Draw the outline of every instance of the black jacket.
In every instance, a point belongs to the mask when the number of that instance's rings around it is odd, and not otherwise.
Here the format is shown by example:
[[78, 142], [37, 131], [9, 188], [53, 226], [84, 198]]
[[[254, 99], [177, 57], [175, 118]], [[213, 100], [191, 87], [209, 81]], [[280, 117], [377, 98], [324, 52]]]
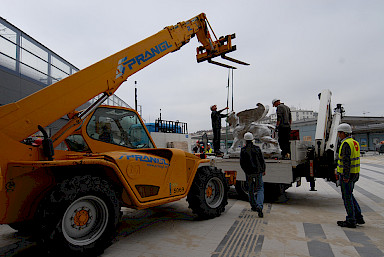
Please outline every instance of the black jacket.
[[277, 113], [277, 120], [279, 123], [279, 127], [283, 128], [287, 128], [292, 126], [290, 124], [292, 119], [291, 114], [290, 108], [285, 105], [282, 102], [281, 104], [277, 106], [276, 115]]
[[227, 117], [229, 115], [225, 114], [221, 114], [221, 112], [224, 110], [219, 110], [221, 111], [212, 111], [211, 114], [212, 127], [213, 129], [217, 129], [221, 128], [221, 118]]
[[264, 158], [262, 153], [259, 147], [255, 145], [251, 142], [247, 142], [246, 146], [245, 146], [241, 149], [240, 158], [240, 165], [246, 174], [253, 174], [264, 173], [266, 168]]

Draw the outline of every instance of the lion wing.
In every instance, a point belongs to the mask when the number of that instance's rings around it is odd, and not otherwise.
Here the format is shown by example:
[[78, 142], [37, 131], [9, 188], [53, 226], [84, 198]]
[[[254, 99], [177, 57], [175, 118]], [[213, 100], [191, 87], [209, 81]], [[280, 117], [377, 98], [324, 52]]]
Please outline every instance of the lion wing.
[[237, 117], [238, 115], [240, 125], [248, 125], [252, 123], [252, 122], [256, 122], [265, 117], [269, 110], [269, 107], [265, 108], [261, 103], [258, 103], [256, 108], [250, 109], [245, 110], [238, 113], [237, 112]]

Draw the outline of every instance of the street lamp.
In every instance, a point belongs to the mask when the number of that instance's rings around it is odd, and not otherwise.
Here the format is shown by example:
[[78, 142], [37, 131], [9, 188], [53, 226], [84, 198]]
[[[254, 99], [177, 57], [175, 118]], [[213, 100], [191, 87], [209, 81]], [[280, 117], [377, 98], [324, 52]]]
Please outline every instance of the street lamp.
[[135, 109], [137, 112], [137, 86], [136, 88], [137, 84], [137, 81], [135, 81]]

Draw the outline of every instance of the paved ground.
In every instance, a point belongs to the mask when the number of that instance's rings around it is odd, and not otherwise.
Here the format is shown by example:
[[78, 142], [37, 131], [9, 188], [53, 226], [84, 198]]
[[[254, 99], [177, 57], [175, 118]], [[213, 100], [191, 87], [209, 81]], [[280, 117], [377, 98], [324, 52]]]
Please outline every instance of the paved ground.
[[[316, 180], [316, 192], [310, 192], [308, 183], [304, 183], [301, 187], [288, 189], [287, 194], [289, 200], [284, 203], [265, 204], [265, 215], [263, 219], [258, 218], [256, 213], [250, 211], [249, 203], [238, 199], [235, 193], [231, 191], [229, 203], [225, 213], [221, 216], [212, 220], [202, 221], [195, 220], [185, 200], [147, 210], [138, 211], [124, 208], [123, 222], [119, 230], [119, 234], [115, 241], [104, 253], [102, 257], [143, 256], [147, 257], [184, 256], [198, 257], [205, 256], [209, 257], [218, 256], [269, 256], [273, 257], [282, 256], [364, 256], [369, 257], [384, 256], [384, 155], [374, 155], [362, 157], [361, 177], [355, 188], [355, 195], [362, 208], [366, 224], [353, 229], [337, 227], [336, 221], [345, 219], [345, 212], [340, 193], [340, 189], [331, 184], [320, 179]], [[19, 235], [16, 231], [5, 225], [0, 225], [0, 256], [39, 256], [39, 250], [31, 239]]]

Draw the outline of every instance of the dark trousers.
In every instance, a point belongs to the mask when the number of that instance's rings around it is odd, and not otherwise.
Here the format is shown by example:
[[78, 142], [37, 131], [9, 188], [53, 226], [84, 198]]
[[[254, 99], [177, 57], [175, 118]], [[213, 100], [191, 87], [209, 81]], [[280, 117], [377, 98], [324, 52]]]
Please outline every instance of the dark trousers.
[[220, 152], [220, 140], [221, 132], [221, 128], [213, 128], [213, 144], [214, 152], [216, 153]]
[[353, 194], [354, 185], [358, 179], [359, 175], [357, 174], [355, 175], [351, 175], [351, 179], [347, 182], [343, 182], [343, 177], [341, 174], [340, 178], [340, 182], [342, 197], [347, 214], [346, 219], [347, 222], [352, 224], [356, 224], [356, 220], [358, 219], [362, 219], [363, 218], [360, 207]]
[[290, 141], [289, 143], [291, 128], [289, 127], [279, 127], [278, 130], [278, 140], [281, 150], [281, 154], [284, 158], [288, 152], [290, 155]]

